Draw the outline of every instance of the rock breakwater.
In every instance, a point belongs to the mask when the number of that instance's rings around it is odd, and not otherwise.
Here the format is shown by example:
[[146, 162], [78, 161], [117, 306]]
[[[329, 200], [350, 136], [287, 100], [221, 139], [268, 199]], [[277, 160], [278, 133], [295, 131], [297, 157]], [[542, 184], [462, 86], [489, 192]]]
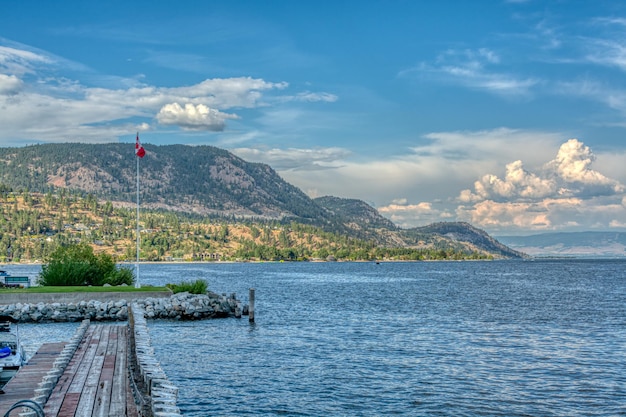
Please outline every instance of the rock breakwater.
[[66, 303], [62, 302], [30, 304], [26, 303], [20, 303], [0, 305], [0, 315], [7, 315], [22, 323], [69, 322], [76, 322], [88, 319], [92, 321], [128, 321], [128, 310], [131, 303], [136, 303], [145, 313], [146, 319], [166, 319], [189, 320], [228, 317], [242, 317], [241, 303], [236, 299], [235, 294], [228, 295], [211, 292], [199, 295], [184, 292], [163, 298], [148, 298], [142, 299], [102, 301], [95, 300]]

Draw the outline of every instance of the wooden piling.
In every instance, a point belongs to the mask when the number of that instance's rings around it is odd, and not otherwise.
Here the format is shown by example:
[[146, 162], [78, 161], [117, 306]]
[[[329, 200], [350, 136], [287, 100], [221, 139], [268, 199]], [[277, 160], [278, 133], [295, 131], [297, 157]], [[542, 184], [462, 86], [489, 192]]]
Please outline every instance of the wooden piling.
[[249, 322], [252, 323], [255, 321], [254, 318], [254, 314], [255, 294], [255, 289], [250, 287], [249, 292]]

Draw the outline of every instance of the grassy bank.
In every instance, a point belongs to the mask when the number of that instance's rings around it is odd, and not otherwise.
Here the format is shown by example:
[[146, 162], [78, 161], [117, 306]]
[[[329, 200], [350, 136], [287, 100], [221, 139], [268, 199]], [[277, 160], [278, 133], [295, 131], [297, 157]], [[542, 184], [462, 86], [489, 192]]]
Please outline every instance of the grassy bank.
[[0, 289], [0, 294], [7, 293], [87, 293], [118, 292], [122, 293], [147, 292], [170, 291], [167, 287], [142, 286], [141, 288], [136, 288], [133, 286], [112, 286], [108, 287], [90, 286], [35, 286], [37, 287], [25, 288], [4, 288]]

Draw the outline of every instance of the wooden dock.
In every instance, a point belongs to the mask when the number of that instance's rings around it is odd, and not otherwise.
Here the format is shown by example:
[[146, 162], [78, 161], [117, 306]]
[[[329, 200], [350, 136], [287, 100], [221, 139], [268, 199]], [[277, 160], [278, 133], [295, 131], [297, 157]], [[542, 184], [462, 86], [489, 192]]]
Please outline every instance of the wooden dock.
[[[53, 390], [44, 407], [45, 417], [81, 417], [96, 416], [137, 417], [139, 412], [134, 400], [130, 384], [128, 360], [128, 326], [113, 324], [90, 324], [81, 342]], [[37, 362], [34, 356], [5, 387], [5, 396], [16, 399], [6, 406], [0, 405], [0, 413], [4, 413], [15, 401], [32, 398], [26, 392], [22, 392], [20, 398], [13, 397], [13, 390], [17, 393], [18, 389], [13, 384], [30, 365]], [[33, 391], [37, 384], [34, 375], [31, 380]], [[51, 353], [52, 359], [46, 371], [50, 369], [56, 356]], [[57, 355], [61, 350], [57, 347]], [[13, 413], [18, 414], [16, 409]]]
[[[0, 415], [5, 415], [12, 405], [21, 400], [32, 398], [39, 383], [52, 367], [55, 360], [62, 351], [66, 343], [51, 343], [42, 345], [35, 355], [18, 372], [3, 389], [4, 394], [0, 394]], [[18, 415], [17, 409], [11, 415]]]

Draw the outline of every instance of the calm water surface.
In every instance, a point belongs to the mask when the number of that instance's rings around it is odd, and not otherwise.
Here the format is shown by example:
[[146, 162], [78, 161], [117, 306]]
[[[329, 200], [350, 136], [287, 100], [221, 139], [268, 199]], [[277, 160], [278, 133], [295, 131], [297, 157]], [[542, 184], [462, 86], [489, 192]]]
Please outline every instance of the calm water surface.
[[235, 293], [247, 304], [248, 288], [256, 288], [256, 323], [234, 319], [207, 320], [194, 322], [148, 321], [155, 350], [169, 378], [179, 387], [179, 406], [186, 416], [282, 415], [299, 416], [626, 416], [626, 261], [586, 260], [535, 261], [398, 263], [380, 263], [152, 264], [140, 266], [142, 283], [159, 284], [204, 278], [215, 292]]
[[165, 321], [150, 322], [150, 331], [165, 372], [180, 388], [180, 407], [187, 416], [271, 415], [338, 416], [517, 416], [607, 416], [626, 415], [626, 261], [577, 261], [388, 263], [345, 263], [253, 264], [145, 266], [142, 271], [147, 281], [159, 284], [169, 280], [207, 278], [212, 289], [221, 292], [235, 292], [247, 303], [248, 287], [256, 288], [256, 323], [232, 319], [185, 323]]

